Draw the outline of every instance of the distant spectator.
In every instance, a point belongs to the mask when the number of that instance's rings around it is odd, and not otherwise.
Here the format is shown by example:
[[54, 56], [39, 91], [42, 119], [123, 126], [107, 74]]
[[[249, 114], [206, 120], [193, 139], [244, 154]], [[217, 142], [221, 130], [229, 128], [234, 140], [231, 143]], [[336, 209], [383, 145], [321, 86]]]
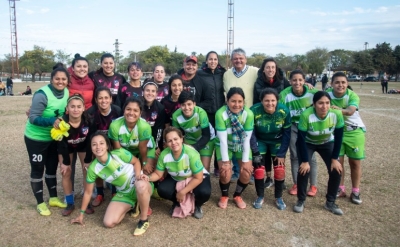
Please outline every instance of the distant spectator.
[[30, 87], [31, 86], [27, 86], [26, 91], [20, 94], [23, 95], [32, 95], [32, 91]]
[[310, 83], [314, 88], [316, 84], [316, 80], [315, 76], [311, 76], [307, 81], [309, 83]]
[[322, 89], [323, 91], [327, 88], [326, 87], [328, 80], [327, 74], [324, 74], [324, 75], [321, 80], [322, 84]]
[[0, 79], [0, 96], [1, 96], [6, 94], [5, 90], [6, 86]]
[[12, 92], [13, 86], [13, 80], [12, 82], [13, 77], [9, 77], [9, 79], [8, 77], [6, 82], [7, 90], [7, 94], [13, 96], [13, 90]]
[[386, 93], [387, 95], [388, 87], [388, 78], [386, 74], [385, 72], [381, 80], [382, 92], [382, 93]]

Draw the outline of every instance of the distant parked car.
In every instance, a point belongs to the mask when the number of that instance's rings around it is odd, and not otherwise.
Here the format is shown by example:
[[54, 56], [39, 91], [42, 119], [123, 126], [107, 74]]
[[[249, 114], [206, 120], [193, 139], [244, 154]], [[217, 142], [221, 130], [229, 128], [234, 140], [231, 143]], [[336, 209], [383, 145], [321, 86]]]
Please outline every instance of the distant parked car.
[[369, 81], [375, 82], [378, 81], [378, 78], [373, 76], [369, 76], [365, 78], [364, 81], [368, 82]]
[[352, 75], [348, 77], [348, 81], [361, 81], [361, 77], [357, 75]]

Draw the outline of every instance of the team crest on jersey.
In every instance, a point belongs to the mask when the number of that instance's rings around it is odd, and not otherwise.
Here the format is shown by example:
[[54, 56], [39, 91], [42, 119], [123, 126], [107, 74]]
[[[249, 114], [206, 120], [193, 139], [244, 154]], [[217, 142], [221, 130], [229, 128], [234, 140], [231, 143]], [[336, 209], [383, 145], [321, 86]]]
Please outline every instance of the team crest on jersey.
[[118, 80], [114, 80], [114, 85], [117, 87], [119, 87], [119, 81]]
[[168, 88], [166, 87], [164, 87], [163, 92], [164, 90], [164, 94], [165, 96], [168, 95]]
[[157, 111], [155, 111], [151, 113], [151, 119], [153, 120], [157, 119], [158, 114]]
[[88, 133], [89, 128], [87, 127], [82, 127], [82, 133], [83, 135], [87, 135]]

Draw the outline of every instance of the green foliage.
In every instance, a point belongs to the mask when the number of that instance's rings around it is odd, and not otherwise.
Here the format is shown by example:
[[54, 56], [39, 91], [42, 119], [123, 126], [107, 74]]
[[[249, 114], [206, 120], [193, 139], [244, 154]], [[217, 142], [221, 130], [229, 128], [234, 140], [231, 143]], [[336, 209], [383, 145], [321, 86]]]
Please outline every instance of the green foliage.
[[376, 45], [376, 48], [372, 49], [372, 57], [374, 65], [375, 68], [381, 72], [389, 72], [389, 68], [393, 66], [395, 62], [395, 59], [393, 55], [393, 51], [389, 43], [384, 42], [384, 43]]
[[4, 72], [11, 73], [12, 71], [12, 65], [11, 58], [11, 54], [5, 54], [3, 59], [0, 60], [0, 72]]
[[263, 60], [267, 58], [268, 56], [264, 53], [254, 53], [249, 57], [247, 59], [247, 64], [250, 65], [257, 67], [260, 67], [262, 64]]
[[370, 74], [374, 72], [374, 66], [371, 54], [371, 52], [367, 50], [362, 51], [354, 52], [352, 57], [354, 62], [353, 62], [351, 70], [354, 74], [361, 75], [365, 75]]
[[23, 55], [19, 58], [20, 68], [21, 68], [28, 71], [28, 73], [32, 74], [32, 81], [35, 81], [35, 74], [37, 73], [39, 74], [39, 78], [41, 78], [42, 74], [46, 72], [51, 71], [54, 64], [55, 64], [54, 59], [54, 55], [53, 51], [49, 50], [45, 50], [45, 49], [46, 48], [35, 45], [33, 49], [34, 50], [25, 51]]
[[102, 52], [92, 52], [86, 55], [85, 58], [88, 60], [89, 64], [89, 72], [92, 71], [94, 71], [100, 68], [101, 62], [101, 57], [104, 53], [108, 53], [104, 51]]
[[59, 49], [60, 50], [56, 50], [55, 57], [55, 62], [60, 62], [67, 66], [71, 64], [72, 59], [71, 56], [73, 54], [68, 54], [64, 51]]
[[311, 74], [321, 74], [328, 62], [329, 58], [329, 54], [327, 48], [316, 48], [306, 53], [306, 58], [308, 65], [308, 70], [307, 72]]
[[332, 70], [339, 71], [347, 71], [351, 70], [351, 66], [353, 62], [353, 51], [346, 50], [342, 49], [337, 49], [330, 52], [329, 51], [331, 66]]

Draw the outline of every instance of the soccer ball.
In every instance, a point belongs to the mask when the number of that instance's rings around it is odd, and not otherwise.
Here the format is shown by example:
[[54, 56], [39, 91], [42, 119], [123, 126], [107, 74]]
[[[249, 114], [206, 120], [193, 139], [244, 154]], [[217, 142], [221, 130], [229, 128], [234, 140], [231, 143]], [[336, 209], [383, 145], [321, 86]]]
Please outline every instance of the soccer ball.
[[374, 93], [374, 90], [371, 90], [371, 93]]

